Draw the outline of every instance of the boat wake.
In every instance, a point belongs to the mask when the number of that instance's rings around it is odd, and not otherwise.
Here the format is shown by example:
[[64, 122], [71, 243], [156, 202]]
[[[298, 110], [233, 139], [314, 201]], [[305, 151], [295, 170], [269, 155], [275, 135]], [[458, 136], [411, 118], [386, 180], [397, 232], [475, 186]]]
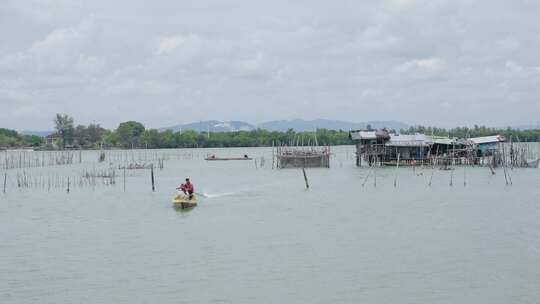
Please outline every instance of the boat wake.
[[206, 198], [218, 198], [227, 196], [231, 196], [236, 194], [238, 193], [232, 192], [214, 193], [210, 193], [204, 192], [200, 194]]

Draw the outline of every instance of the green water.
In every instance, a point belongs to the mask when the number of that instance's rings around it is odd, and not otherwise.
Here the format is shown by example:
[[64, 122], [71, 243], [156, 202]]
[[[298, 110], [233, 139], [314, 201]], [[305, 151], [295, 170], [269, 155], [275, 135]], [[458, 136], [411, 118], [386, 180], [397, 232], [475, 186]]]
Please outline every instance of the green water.
[[[487, 168], [458, 168], [454, 171], [402, 168], [379, 169], [366, 180], [369, 169], [354, 167], [353, 147], [333, 148], [332, 169], [307, 169], [310, 189], [306, 191], [301, 169], [271, 170], [271, 149], [170, 150], [163, 170], [155, 170], [156, 192], [151, 192], [149, 170], [128, 171], [124, 193], [121, 174], [115, 186], [72, 187], [70, 193], [58, 188], [17, 189], [15, 175], [22, 170], [8, 170], [7, 194], [0, 194], [0, 303], [536, 303], [540, 297], [540, 169], [510, 170], [513, 185], [507, 187], [502, 168], [493, 176]], [[191, 176], [198, 192], [204, 192], [208, 197], [200, 199], [199, 206], [187, 212], [174, 209], [171, 203], [175, 187], [187, 176]], [[97, 163], [97, 152], [84, 152], [82, 164], [25, 170], [30, 174], [80, 175], [82, 171], [109, 166]], [[258, 158], [258, 169], [253, 161], [207, 162], [202, 157], [212, 152], [220, 156], [248, 155]], [[260, 156], [265, 158], [264, 167], [260, 168]], [[433, 172], [432, 185], [428, 185]]]

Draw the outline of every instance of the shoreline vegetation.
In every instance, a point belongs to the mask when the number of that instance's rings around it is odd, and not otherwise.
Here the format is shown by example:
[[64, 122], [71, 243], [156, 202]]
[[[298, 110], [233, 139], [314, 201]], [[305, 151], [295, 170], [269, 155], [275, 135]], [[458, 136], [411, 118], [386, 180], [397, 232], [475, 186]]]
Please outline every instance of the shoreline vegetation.
[[[169, 131], [160, 131], [156, 129], [146, 129], [142, 123], [134, 121], [121, 122], [115, 130], [107, 130], [98, 124], [82, 125], [75, 126], [73, 118], [65, 114], [57, 114], [54, 119], [55, 128], [56, 132], [48, 136], [24, 135], [10, 129], [0, 128], [0, 150], [15, 149], [54, 150], [77, 149], [89, 150], [94, 149], [124, 149], [141, 148], [152, 149], [175, 148], [210, 148], [233, 147], [268, 147], [277, 142], [289, 143], [295, 140], [307, 142], [315, 137], [320, 145], [352, 145], [353, 141], [349, 138], [349, 130], [336, 130], [320, 129], [310, 132], [297, 132], [292, 129], [284, 132], [259, 129], [248, 131], [216, 132], [199, 132], [191, 130], [185, 130], [177, 132]], [[524, 142], [535, 142], [540, 140], [540, 129], [523, 130], [508, 128], [491, 128], [477, 125], [473, 127], [458, 127], [450, 129], [432, 127], [414, 126], [399, 130], [388, 130], [404, 134], [413, 134], [417, 133], [454, 138], [467, 138], [493, 135], [498, 134]]]

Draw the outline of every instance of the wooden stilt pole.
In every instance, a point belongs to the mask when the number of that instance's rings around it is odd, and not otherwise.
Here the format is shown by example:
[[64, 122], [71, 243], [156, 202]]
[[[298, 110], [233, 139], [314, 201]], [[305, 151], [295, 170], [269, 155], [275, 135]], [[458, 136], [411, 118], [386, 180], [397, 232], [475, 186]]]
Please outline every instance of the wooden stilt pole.
[[306, 187], [306, 189], [309, 189], [309, 184], [307, 176], [305, 169], [306, 168], [302, 168], [304, 178]]
[[376, 172], [377, 163], [375, 163], [373, 167], [374, 181], [374, 187], [378, 186], [377, 185], [377, 173], [376, 175], [377, 170]]
[[396, 169], [394, 183], [394, 187], [397, 187], [397, 176], [399, 167], [400, 157], [400, 153], [398, 153], [397, 158]]
[[432, 160], [432, 167], [429, 183], [429, 187], [431, 187], [432, 183], [432, 181], [434, 173], [435, 162], [433, 158]]
[[151, 178], [152, 188], [152, 192], [155, 192], [155, 186], [154, 173], [154, 169], [153, 171], [154, 167], [152, 163], [151, 168]]
[[275, 154], [274, 147], [275, 143], [276, 142], [272, 141], [272, 169], [274, 169]]
[[[362, 184], [362, 187], [364, 187], [366, 182], [367, 182], [368, 179], [371, 174], [372, 170], [373, 170], [371, 166], [370, 169], [368, 172], [368, 173], [365, 178]], [[369, 162], [368, 163], [369, 165]]]
[[466, 182], [466, 170], [467, 166], [464, 166], [464, 187], [465, 187], [467, 183]]

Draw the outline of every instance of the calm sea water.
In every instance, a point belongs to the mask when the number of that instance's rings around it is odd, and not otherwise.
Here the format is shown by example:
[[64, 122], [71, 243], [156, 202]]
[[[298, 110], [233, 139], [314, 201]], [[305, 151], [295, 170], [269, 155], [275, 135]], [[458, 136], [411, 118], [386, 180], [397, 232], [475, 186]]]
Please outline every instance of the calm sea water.
[[[121, 175], [116, 186], [73, 188], [70, 193], [59, 189], [16, 189], [17, 170], [8, 170], [7, 194], [0, 194], [0, 303], [539, 303], [540, 293], [540, 169], [510, 170], [513, 185], [507, 187], [502, 169], [492, 176], [488, 168], [458, 168], [454, 171], [402, 168], [377, 169], [366, 179], [369, 169], [354, 167], [353, 147], [333, 148], [332, 169], [307, 169], [310, 189], [306, 191], [301, 169], [271, 170], [271, 149], [169, 150], [164, 170], [156, 170], [156, 192], [151, 191], [149, 170], [128, 171], [124, 193]], [[191, 176], [198, 191], [206, 193], [199, 206], [187, 212], [174, 209], [170, 203], [175, 187], [187, 176]], [[83, 163], [69, 166], [26, 170], [30, 174], [78, 175], [87, 170], [108, 166], [97, 162], [97, 152], [84, 152]], [[266, 159], [264, 167], [256, 169], [254, 161], [207, 162], [201, 158], [212, 151], [221, 156], [249, 155]]]

